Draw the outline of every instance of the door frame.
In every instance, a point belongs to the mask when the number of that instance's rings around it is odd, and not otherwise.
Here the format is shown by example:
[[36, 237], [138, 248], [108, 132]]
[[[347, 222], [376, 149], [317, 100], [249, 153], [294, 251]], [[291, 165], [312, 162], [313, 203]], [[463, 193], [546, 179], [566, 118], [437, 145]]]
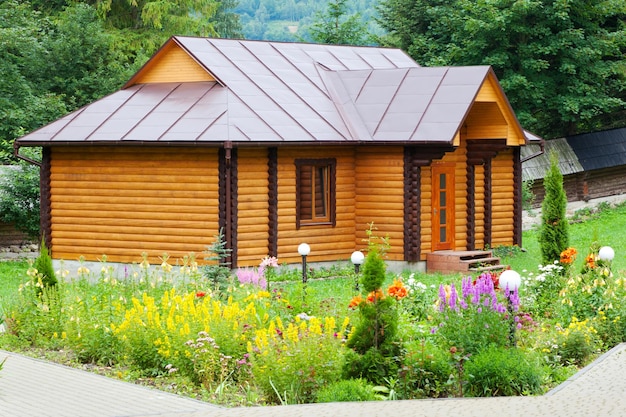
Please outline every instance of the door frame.
[[[455, 163], [436, 163], [431, 166], [432, 184], [431, 202], [432, 212], [431, 232], [432, 234], [432, 251], [454, 249], [455, 243]], [[442, 207], [445, 212], [445, 219], [441, 217]]]

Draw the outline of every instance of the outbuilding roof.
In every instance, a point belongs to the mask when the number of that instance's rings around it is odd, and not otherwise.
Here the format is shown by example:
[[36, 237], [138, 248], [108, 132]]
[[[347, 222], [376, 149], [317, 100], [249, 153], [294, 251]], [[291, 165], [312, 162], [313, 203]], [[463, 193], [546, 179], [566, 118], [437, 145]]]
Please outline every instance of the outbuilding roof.
[[[564, 176], [581, 172], [609, 168], [626, 165], [626, 127], [608, 130], [569, 136], [562, 138], [545, 141], [545, 149], [542, 155], [523, 162], [523, 180], [531, 180], [542, 179], [550, 168], [550, 154], [555, 153], [557, 157], [559, 170]], [[539, 145], [531, 144], [521, 149], [522, 158], [539, 151]]]
[[[228, 141], [246, 143], [342, 143], [346, 142], [451, 143], [461, 128], [484, 82], [495, 75], [489, 66], [423, 68], [399, 49], [182, 37], [173, 37], [122, 89], [19, 139], [19, 146], [90, 143], [99, 144], [114, 143], [195, 144]], [[208, 76], [202, 81], [143, 83], [143, 77], [173, 49], [182, 49]], [[514, 129], [524, 136], [513, 114]], [[507, 111], [514, 114], [506, 101]]]

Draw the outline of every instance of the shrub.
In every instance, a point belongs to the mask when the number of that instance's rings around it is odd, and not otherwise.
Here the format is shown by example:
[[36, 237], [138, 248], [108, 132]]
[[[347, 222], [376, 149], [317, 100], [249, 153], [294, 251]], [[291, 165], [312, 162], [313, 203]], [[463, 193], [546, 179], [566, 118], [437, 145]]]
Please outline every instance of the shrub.
[[36, 271], [36, 276], [38, 292], [40, 292], [39, 285], [43, 286], [43, 288], [48, 288], [56, 286], [58, 282], [53, 266], [52, 260], [44, 239], [42, 239], [40, 250], [40, 255], [36, 259], [33, 265]]
[[[509, 314], [505, 305], [500, 302], [494, 286], [494, 277], [487, 273], [480, 275], [473, 283], [471, 277], [463, 278], [461, 294], [459, 295], [454, 285], [441, 285], [439, 295], [439, 313], [436, 318], [440, 323], [431, 330], [444, 344], [447, 349], [453, 347], [465, 354], [475, 354], [491, 345], [504, 346], [509, 343], [510, 325]], [[513, 293], [511, 299], [516, 310], [518, 300]]]
[[598, 351], [599, 344], [596, 330], [588, 320], [579, 321], [576, 317], [573, 317], [571, 322], [568, 327], [560, 332], [557, 341], [557, 352], [562, 364], [566, 365], [573, 364], [578, 366], [582, 365], [588, 360], [590, 356]]
[[352, 378], [365, 378], [376, 384], [382, 384], [385, 378], [395, 374], [397, 367], [397, 358], [399, 351], [399, 346], [396, 340], [398, 324], [398, 314], [395, 303], [407, 295], [408, 291], [399, 278], [388, 288], [385, 296], [381, 287], [385, 277], [385, 265], [378, 251], [375, 246], [371, 246], [365, 262], [361, 282], [364, 290], [368, 293], [365, 299], [360, 295], [351, 300], [350, 307], [359, 307], [359, 320], [348, 339], [346, 346], [354, 351], [346, 356], [346, 361], [343, 371], [345, 377]]
[[297, 318], [285, 327], [280, 319], [271, 322], [268, 328], [256, 332], [256, 338], [249, 348], [252, 374], [256, 383], [260, 388], [269, 402], [280, 404], [292, 404], [313, 402], [321, 388], [339, 380], [343, 359], [340, 336], [349, 322], [345, 320], [342, 328], [337, 328], [333, 318], [319, 319], [310, 316], [305, 320]]
[[399, 381], [400, 385], [399, 390], [402, 396], [407, 399], [412, 398], [438, 398], [447, 397], [451, 394], [449, 380], [454, 371], [450, 361], [450, 357], [449, 352], [429, 341], [422, 340], [408, 343], [405, 347], [405, 351], [401, 368], [399, 374]]
[[512, 349], [495, 346], [491, 346], [478, 354], [471, 357], [465, 363], [465, 375], [467, 376], [464, 395], [475, 397], [514, 396], [540, 394], [542, 381], [545, 373], [537, 357], [528, 352], [513, 348]]
[[560, 254], [569, 246], [569, 228], [566, 216], [567, 197], [563, 188], [563, 177], [558, 167], [558, 161], [556, 156], [553, 152], [550, 156], [551, 165], [544, 179], [545, 196], [542, 205], [542, 222], [540, 230], [539, 241], [543, 264], [548, 264], [560, 258]]
[[39, 183], [39, 167], [28, 164], [21, 164], [17, 167], [3, 170], [0, 176], [0, 221], [12, 224], [19, 230], [25, 233], [32, 239], [37, 239], [40, 235], [40, 206]]
[[316, 402], [320, 403], [333, 402], [373, 401], [378, 399], [374, 390], [374, 386], [370, 384], [364, 379], [349, 379], [345, 380], [341, 380], [330, 384], [319, 391], [316, 398]]

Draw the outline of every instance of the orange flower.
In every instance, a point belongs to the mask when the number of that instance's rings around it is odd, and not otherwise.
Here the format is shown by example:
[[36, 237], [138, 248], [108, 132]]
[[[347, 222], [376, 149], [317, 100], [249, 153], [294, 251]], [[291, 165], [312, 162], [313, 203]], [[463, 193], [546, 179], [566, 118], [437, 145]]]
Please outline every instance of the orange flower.
[[369, 293], [367, 297], [367, 301], [371, 303], [373, 303], [383, 298], [385, 296], [380, 288], [376, 290]]
[[588, 268], [591, 269], [595, 268], [595, 257], [593, 253], [591, 253], [586, 257], [585, 261]]
[[571, 264], [573, 263], [576, 256], [577, 252], [574, 248], [570, 247], [561, 252], [560, 257], [560, 263], [565, 264]]
[[405, 297], [408, 293], [408, 291], [400, 279], [396, 279], [391, 286], [387, 290], [389, 295], [399, 300]]
[[358, 296], [353, 297], [349, 304], [349, 308], [352, 309], [356, 308], [363, 300], [362, 296], [360, 295], [356, 295]]

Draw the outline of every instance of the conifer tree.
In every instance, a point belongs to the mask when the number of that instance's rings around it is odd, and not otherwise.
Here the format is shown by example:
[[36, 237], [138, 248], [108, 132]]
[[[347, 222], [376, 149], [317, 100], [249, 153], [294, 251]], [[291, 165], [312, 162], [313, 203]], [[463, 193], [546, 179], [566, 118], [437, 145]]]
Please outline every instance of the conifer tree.
[[566, 217], [567, 198], [563, 185], [563, 177], [558, 167], [558, 161], [556, 156], [553, 152], [550, 156], [550, 168], [544, 179], [545, 196], [542, 205], [542, 222], [540, 232], [539, 241], [542, 257], [542, 261], [544, 265], [560, 259], [561, 252], [567, 248], [569, 244], [569, 227]]

